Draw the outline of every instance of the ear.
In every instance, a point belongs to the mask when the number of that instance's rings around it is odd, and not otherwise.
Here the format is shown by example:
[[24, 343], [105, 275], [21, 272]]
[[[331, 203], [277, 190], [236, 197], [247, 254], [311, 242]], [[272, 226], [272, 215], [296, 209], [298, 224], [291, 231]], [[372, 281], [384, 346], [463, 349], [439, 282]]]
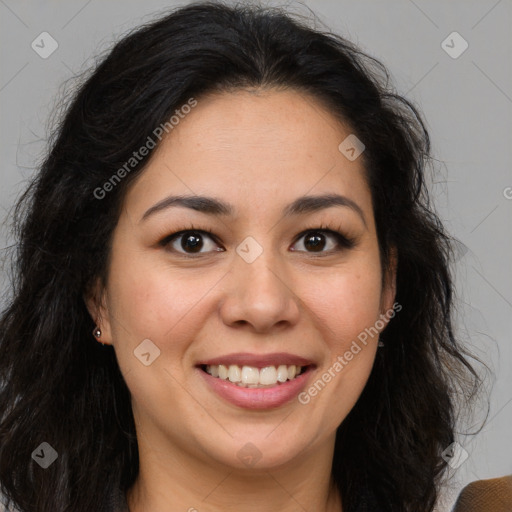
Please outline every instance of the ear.
[[[385, 321], [386, 325], [394, 315], [390, 316], [391, 311], [393, 314], [395, 310], [394, 306], [396, 294], [396, 279], [398, 259], [397, 254], [397, 250], [393, 246], [390, 250], [388, 267], [384, 271], [383, 286], [381, 294], [381, 318]], [[399, 310], [397, 307], [397, 311], [401, 310], [401, 305]]]
[[106, 290], [100, 278], [97, 278], [87, 289], [83, 296], [87, 308], [92, 319], [102, 332], [101, 337], [98, 341], [110, 344], [112, 343], [111, 329], [110, 316], [107, 304], [106, 295]]

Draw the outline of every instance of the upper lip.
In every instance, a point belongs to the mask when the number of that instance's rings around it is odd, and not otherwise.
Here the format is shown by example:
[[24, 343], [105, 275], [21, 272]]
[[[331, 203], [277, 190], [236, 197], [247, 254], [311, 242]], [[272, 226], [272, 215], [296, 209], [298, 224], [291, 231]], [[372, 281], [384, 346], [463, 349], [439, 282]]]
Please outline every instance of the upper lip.
[[313, 364], [311, 360], [289, 353], [280, 352], [278, 353], [258, 354], [244, 353], [237, 353], [229, 354], [202, 361], [197, 365], [235, 365], [242, 366], [244, 365], [262, 368], [268, 366], [290, 365], [303, 366], [308, 366]]

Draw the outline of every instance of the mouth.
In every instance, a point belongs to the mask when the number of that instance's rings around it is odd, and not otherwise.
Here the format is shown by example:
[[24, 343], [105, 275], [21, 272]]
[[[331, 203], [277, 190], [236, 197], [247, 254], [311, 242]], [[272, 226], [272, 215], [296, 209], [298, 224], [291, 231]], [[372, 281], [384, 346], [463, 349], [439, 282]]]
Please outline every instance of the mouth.
[[278, 407], [290, 402], [302, 391], [313, 374], [316, 366], [313, 362], [307, 359], [285, 353], [261, 355], [243, 353], [219, 357], [196, 364], [196, 368], [209, 390], [222, 399], [238, 407], [246, 409], [270, 409]]

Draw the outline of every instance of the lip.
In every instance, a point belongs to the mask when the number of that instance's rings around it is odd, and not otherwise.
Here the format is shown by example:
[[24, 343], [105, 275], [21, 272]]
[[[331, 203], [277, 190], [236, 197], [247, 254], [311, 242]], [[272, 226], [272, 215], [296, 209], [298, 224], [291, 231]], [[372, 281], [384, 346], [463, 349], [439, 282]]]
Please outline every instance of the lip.
[[219, 356], [212, 359], [199, 362], [197, 366], [208, 365], [236, 365], [241, 366], [245, 365], [260, 368], [268, 366], [290, 365], [303, 366], [308, 366], [313, 365], [312, 361], [290, 353], [281, 352], [279, 353], [260, 354], [244, 353], [235, 353], [223, 356]]
[[[212, 376], [198, 367], [197, 370], [211, 390], [223, 399], [238, 407], [247, 409], [258, 410], [271, 409], [279, 407], [293, 400], [306, 386], [306, 384], [313, 372], [314, 366], [310, 364], [303, 373], [292, 380], [287, 381], [268, 388], [243, 388], [229, 381]], [[220, 363], [207, 363], [210, 364], [222, 364]]]

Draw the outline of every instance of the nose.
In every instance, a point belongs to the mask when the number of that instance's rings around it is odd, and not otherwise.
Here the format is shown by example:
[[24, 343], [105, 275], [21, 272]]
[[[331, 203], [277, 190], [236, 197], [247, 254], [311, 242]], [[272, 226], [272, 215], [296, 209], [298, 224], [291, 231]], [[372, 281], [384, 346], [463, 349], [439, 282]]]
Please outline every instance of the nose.
[[298, 322], [300, 313], [300, 301], [293, 289], [293, 285], [275, 258], [265, 250], [254, 262], [248, 263], [241, 258], [237, 256], [229, 273], [226, 293], [220, 309], [220, 313], [223, 321], [228, 326], [238, 328], [244, 327], [253, 332], [270, 334], [293, 326]]

